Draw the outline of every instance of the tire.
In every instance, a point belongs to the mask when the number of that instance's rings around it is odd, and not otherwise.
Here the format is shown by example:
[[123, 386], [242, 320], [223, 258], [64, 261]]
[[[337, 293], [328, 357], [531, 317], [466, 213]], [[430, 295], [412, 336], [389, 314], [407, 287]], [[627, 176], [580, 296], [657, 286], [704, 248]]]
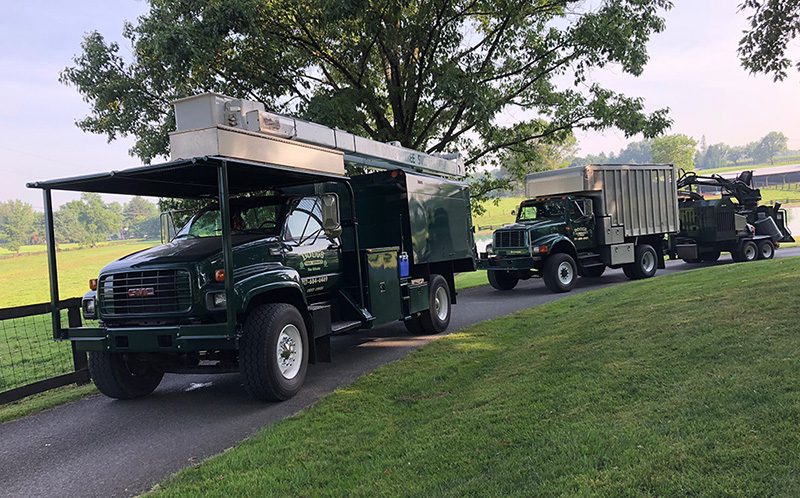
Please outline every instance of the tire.
[[654, 248], [648, 244], [640, 244], [635, 247], [634, 254], [634, 262], [625, 266], [629, 267], [630, 275], [626, 274], [630, 279], [635, 280], [650, 278], [656, 274], [658, 263], [658, 257]]
[[499, 270], [488, 270], [487, 274], [489, 283], [495, 289], [503, 291], [512, 290], [518, 283], [519, 279], [511, 274], [507, 271]]
[[448, 328], [451, 319], [452, 311], [452, 306], [450, 288], [445, 278], [441, 275], [435, 274], [431, 274], [429, 285], [429, 308], [415, 317], [412, 317], [404, 321], [406, 327], [409, 332], [415, 335], [431, 335], [440, 333], [444, 331]]
[[577, 267], [575, 261], [569, 254], [561, 253], [555, 253], [546, 259], [543, 266], [543, 279], [547, 288], [552, 292], [557, 293], [569, 292], [574, 287], [577, 277]]
[[714, 262], [718, 261], [721, 255], [721, 251], [714, 251], [714, 252], [702, 254], [700, 257], [701, 261], [706, 262]]
[[751, 240], [746, 240], [748, 241], [743, 242], [739, 249], [731, 253], [734, 261], [739, 262], [749, 262], [758, 259], [759, 250], [755, 243]]
[[625, 276], [629, 279], [634, 279], [634, 277], [632, 271], [632, 267], [629, 265], [623, 265], [622, 269]]
[[759, 244], [758, 249], [758, 259], [773, 259], [775, 254], [775, 247], [770, 240], [764, 240]]
[[304, 382], [307, 370], [309, 350], [308, 338], [304, 320], [297, 308], [289, 304], [281, 303], [261, 305], [252, 310], [245, 320], [240, 343], [239, 362], [245, 388], [250, 395], [257, 399], [271, 401], [281, 401], [289, 399], [299, 392]]
[[597, 265], [583, 268], [579, 268], [579, 276], [586, 278], [599, 278], [604, 274], [606, 267], [605, 265]]
[[117, 399], [133, 399], [143, 397], [152, 393], [158, 387], [165, 373], [153, 365], [145, 362], [136, 362], [136, 355], [129, 355], [120, 353], [102, 352], [89, 352], [88, 363], [90, 375], [97, 389], [106, 396]]

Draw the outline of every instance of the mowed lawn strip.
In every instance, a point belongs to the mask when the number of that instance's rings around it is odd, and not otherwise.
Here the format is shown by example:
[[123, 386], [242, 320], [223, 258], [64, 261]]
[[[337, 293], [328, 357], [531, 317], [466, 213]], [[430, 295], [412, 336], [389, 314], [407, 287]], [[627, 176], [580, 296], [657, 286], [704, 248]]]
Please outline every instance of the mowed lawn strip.
[[155, 489], [155, 496], [372, 496], [391, 495], [646, 496], [703, 495], [752, 496], [800, 494], [800, 329], [798, 257], [701, 269], [589, 292], [477, 325], [434, 342], [399, 361], [376, 370], [305, 411], [267, 429], [229, 451], [182, 472]]

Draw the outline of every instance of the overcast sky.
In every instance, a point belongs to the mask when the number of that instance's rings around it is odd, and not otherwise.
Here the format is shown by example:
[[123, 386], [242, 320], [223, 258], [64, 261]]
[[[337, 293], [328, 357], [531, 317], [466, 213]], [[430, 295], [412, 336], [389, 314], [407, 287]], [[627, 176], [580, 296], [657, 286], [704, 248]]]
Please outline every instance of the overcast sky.
[[[26, 182], [88, 173], [137, 165], [137, 161], [126, 154], [132, 141], [124, 139], [107, 144], [104, 137], [81, 132], [73, 123], [89, 110], [75, 90], [57, 83], [58, 74], [79, 51], [83, 34], [95, 28], [109, 39], [121, 40], [122, 23], [146, 12], [148, 5], [142, 0], [85, 0], [70, 2], [30, 0], [23, 2], [4, 2], [0, 19], [0, 90], [5, 96], [0, 104], [0, 167], [3, 177], [0, 187], [0, 199], [22, 198], [41, 210], [41, 193], [24, 188]], [[745, 16], [736, 12], [736, 0], [677, 0], [675, 8], [667, 14], [667, 30], [650, 41], [650, 64], [640, 78], [625, 77], [618, 71], [610, 70], [594, 74], [594, 80], [618, 91], [643, 97], [650, 110], [669, 106], [674, 123], [672, 132], [685, 133], [698, 139], [705, 134], [708, 143], [723, 142], [742, 145], [775, 129], [789, 135], [791, 148], [800, 148], [800, 75], [792, 73], [788, 81], [774, 84], [768, 76], [750, 76], [740, 66], [736, 57], [737, 42], [746, 24]], [[579, 135], [581, 154], [618, 151], [629, 141], [618, 130]], [[62, 193], [54, 198], [57, 204], [71, 197]]]

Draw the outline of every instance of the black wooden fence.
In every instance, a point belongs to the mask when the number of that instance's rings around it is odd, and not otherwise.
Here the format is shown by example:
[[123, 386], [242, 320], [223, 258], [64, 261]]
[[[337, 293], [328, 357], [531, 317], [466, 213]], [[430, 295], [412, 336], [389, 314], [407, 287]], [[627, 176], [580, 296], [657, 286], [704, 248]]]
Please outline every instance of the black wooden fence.
[[[53, 341], [50, 302], [11, 308], [0, 309], [0, 404], [18, 400], [27, 396], [65, 385], [87, 383], [89, 379], [86, 353], [76, 351], [72, 343]], [[71, 327], [80, 327], [82, 322], [80, 297], [60, 301], [59, 307], [64, 325]]]

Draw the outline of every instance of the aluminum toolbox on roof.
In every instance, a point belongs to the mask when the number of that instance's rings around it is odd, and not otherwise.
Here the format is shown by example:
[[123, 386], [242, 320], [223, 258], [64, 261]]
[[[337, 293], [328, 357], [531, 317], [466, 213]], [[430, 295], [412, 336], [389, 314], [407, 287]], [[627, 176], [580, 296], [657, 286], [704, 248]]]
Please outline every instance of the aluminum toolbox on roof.
[[597, 216], [608, 217], [610, 226], [622, 226], [626, 237], [678, 232], [677, 173], [674, 165], [652, 164], [642, 165], [591, 165], [530, 174], [526, 176], [526, 194], [528, 198], [570, 194], [588, 194], [595, 198], [595, 208]]

